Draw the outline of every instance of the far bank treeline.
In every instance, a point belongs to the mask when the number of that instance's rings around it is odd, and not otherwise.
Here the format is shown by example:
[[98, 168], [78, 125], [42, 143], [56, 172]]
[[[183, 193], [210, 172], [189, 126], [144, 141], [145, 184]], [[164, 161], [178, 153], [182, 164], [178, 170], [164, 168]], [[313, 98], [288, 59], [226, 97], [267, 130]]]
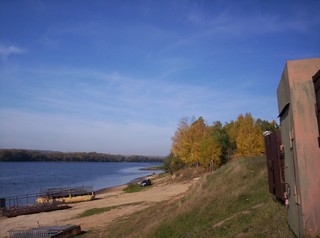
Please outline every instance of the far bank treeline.
[[158, 157], [135, 155], [126, 156], [122, 155], [117, 155], [107, 154], [92, 152], [87, 153], [83, 152], [65, 153], [61, 152], [45, 151], [30, 150], [14, 149], [0, 149], [0, 162], [163, 162], [163, 157]]
[[265, 150], [263, 131], [275, 131], [279, 129], [278, 124], [274, 121], [270, 122], [259, 119], [255, 120], [250, 113], [246, 113], [244, 117], [241, 113], [236, 120], [224, 125], [219, 121], [215, 122], [211, 125], [207, 125], [202, 117], [190, 122], [186, 119], [181, 120], [175, 133], [172, 139], [172, 146], [170, 155], [166, 157], [164, 164], [166, 171], [174, 171], [184, 167], [200, 166], [206, 169], [213, 170], [220, 167], [223, 164], [234, 158], [246, 157], [260, 155], [264, 154]]

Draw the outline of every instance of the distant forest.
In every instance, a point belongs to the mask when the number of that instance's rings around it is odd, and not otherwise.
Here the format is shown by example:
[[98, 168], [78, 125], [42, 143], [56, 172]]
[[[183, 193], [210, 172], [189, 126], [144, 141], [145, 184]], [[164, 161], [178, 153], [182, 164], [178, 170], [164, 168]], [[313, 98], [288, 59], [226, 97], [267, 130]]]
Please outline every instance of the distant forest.
[[138, 155], [132, 155], [128, 156], [122, 155], [117, 155], [107, 154], [92, 152], [87, 153], [83, 152], [77, 152], [69, 153], [49, 151], [34, 150], [12, 149], [0, 149], [0, 162], [163, 162], [163, 157], [144, 156]]

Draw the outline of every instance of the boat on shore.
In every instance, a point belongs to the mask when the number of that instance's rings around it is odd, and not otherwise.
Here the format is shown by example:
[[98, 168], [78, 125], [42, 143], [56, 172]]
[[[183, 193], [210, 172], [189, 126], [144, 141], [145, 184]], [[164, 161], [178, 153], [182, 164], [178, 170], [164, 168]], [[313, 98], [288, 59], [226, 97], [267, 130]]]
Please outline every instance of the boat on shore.
[[11, 197], [4, 198], [0, 198], [0, 216], [5, 216], [9, 218], [12, 217], [37, 213], [44, 212], [50, 212], [50, 211], [66, 209], [70, 208], [71, 207], [61, 202], [51, 202], [39, 204], [35, 202], [37, 195], [35, 194], [30, 194], [28, 195], [23, 195]]
[[31, 214], [43, 212], [47, 212], [56, 210], [60, 210], [69, 208], [71, 207], [66, 204], [71, 203], [89, 201], [95, 199], [95, 193], [93, 190], [93, 186], [83, 186], [79, 187], [57, 188], [42, 189], [39, 194], [32, 194], [16, 196], [12, 197], [0, 198], [0, 215], [10, 217], [15, 217], [15, 216]]
[[66, 203], [71, 203], [89, 201], [93, 200], [95, 197], [95, 193], [93, 190], [93, 186], [79, 186], [79, 187], [57, 188], [40, 189], [40, 193], [36, 201], [36, 203], [40, 204], [47, 203], [51, 203], [60, 202], [65, 204]]

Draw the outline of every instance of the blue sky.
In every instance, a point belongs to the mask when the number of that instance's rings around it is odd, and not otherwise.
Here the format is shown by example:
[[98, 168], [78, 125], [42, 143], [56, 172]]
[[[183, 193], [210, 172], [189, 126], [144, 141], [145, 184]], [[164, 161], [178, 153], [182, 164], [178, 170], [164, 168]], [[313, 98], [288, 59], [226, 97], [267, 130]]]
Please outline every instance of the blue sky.
[[168, 155], [170, 150], [172, 137], [180, 120], [185, 117], [202, 116], [209, 125], [218, 120], [223, 123], [235, 120], [240, 113], [250, 112], [254, 118], [269, 120], [276, 119], [278, 115], [276, 91], [286, 60], [320, 57], [320, 0], [302, 1], [228, 1], [222, 0], [200, 1], [183, 0], [171, 1], [133, 1], [35, 0], [16, 1], [0, 0], [0, 148], [16, 148], [67, 151], [92, 151], [119, 154]]

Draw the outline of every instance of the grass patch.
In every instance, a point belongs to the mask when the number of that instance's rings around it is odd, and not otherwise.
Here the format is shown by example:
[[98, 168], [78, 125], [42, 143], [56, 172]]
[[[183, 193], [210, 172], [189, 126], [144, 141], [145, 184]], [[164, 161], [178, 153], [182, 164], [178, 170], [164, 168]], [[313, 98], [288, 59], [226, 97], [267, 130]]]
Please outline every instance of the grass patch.
[[156, 179], [158, 179], [166, 177], [171, 174], [167, 172], [163, 172], [158, 174], [157, 175]]
[[159, 170], [163, 170], [163, 166], [161, 165], [159, 166], [154, 166], [142, 168], [140, 170], [150, 171]]
[[129, 193], [139, 192], [147, 187], [142, 187], [138, 184], [136, 183], [132, 183], [130, 184], [125, 188], [123, 190], [124, 192]]
[[112, 206], [110, 207], [96, 208], [90, 209], [85, 211], [78, 216], [81, 218], [86, 217], [99, 214], [109, 211], [115, 208], [116, 208], [116, 206]]
[[175, 173], [175, 179], [179, 181], [190, 180], [194, 178], [200, 177], [207, 172], [206, 171], [204, 168], [200, 167], [189, 167], [180, 170]]
[[136, 205], [143, 203], [141, 202], [137, 202], [135, 203], [130, 203], [116, 206], [104, 207], [100, 208], [96, 208], [90, 209], [85, 211], [79, 215], [79, 218], [88, 217], [88, 216], [97, 215], [105, 212], [112, 211], [110, 210], [118, 208], [120, 207]]

